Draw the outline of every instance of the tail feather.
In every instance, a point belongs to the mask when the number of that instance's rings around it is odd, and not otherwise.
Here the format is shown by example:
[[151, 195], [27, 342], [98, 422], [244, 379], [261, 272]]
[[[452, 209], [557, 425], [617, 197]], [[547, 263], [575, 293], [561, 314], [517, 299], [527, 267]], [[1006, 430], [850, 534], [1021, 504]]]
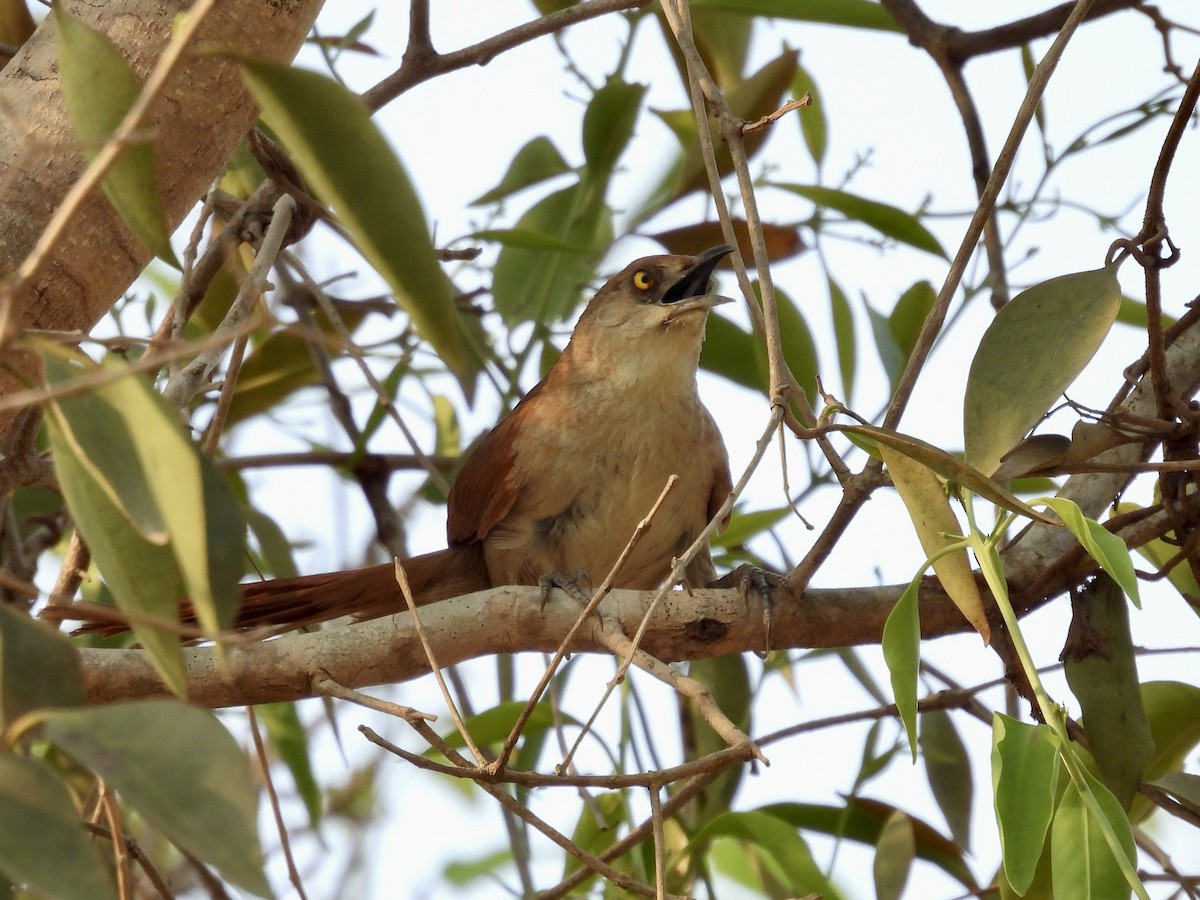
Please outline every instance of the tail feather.
[[[353, 570], [242, 584], [242, 599], [233, 628], [280, 626], [300, 627], [347, 616], [360, 621], [396, 613], [408, 608], [397, 582], [393, 563]], [[473, 542], [414, 557], [402, 562], [416, 605], [425, 605], [491, 587], [480, 544]], [[115, 608], [81, 604], [46, 608], [41, 617], [53, 620], [77, 618], [85, 622], [74, 633], [116, 634], [129, 630]], [[181, 603], [180, 622], [195, 624], [195, 614], [186, 600]]]
[[[355, 570], [250, 583], [243, 586], [243, 596], [235, 626], [240, 628], [264, 625], [308, 625], [349, 615], [360, 621], [404, 611], [407, 605], [395, 578], [394, 565], [385, 564]], [[402, 562], [416, 605], [423, 605], [491, 587], [479, 545], [467, 544], [411, 558]]]

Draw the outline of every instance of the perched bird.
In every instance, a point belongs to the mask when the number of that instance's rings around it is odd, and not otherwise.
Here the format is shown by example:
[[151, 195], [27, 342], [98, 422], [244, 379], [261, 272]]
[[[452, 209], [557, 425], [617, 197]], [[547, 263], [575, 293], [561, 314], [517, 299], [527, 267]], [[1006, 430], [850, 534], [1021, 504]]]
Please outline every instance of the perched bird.
[[[582, 571], [598, 581], [607, 576], [639, 523], [650, 511], [672, 474], [678, 481], [615, 578], [616, 588], [656, 589], [670, 573], [673, 559], [690, 546], [732, 490], [727, 454], [716, 424], [697, 393], [697, 369], [709, 309], [728, 300], [708, 292], [713, 269], [735, 248], [723, 244], [696, 256], [655, 255], [635, 261], [610, 279], [586, 306], [564, 351], [539, 384], [477, 445], [462, 467], [448, 496], [447, 548], [402, 561], [417, 604], [422, 605], [499, 585], [539, 585], [548, 577], [569, 578]], [[391, 564], [246, 584], [236, 625], [308, 624], [345, 616], [367, 619], [407, 609]], [[686, 568], [686, 583], [700, 588], [715, 582], [715, 569], [706, 546]]]

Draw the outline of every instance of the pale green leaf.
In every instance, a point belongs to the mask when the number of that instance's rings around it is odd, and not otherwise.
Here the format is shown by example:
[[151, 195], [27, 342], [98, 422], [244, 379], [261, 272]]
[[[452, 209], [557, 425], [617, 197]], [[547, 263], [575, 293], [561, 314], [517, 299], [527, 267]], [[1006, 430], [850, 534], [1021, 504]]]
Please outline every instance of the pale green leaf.
[[264, 121], [279, 137], [317, 197], [332, 207], [362, 254], [387, 282], [401, 307], [409, 314], [418, 332], [463, 380], [480, 366], [467, 341], [454, 305], [450, 283], [440, 267], [421, 203], [405, 169], [360, 99], [337, 82], [317, 73], [262, 61], [245, 61], [244, 80], [262, 110]]
[[917, 678], [920, 654], [919, 591], [921, 579], [920, 573], [907, 587], [889, 614], [882, 634], [881, 649], [889, 671], [897, 711], [905, 728], [914, 762], [917, 754], [916, 714], [917, 710]]
[[[142, 87], [129, 65], [108, 39], [66, 13], [62, 6], [54, 6], [55, 19], [58, 29], [58, 62], [62, 90], [69, 117], [87, 158], [93, 159], [140, 95]], [[169, 232], [158, 189], [156, 155], [153, 144], [144, 138], [126, 145], [104, 179], [103, 188], [114, 208], [137, 238], [153, 253], [172, 266], [180, 267], [169, 242]]]
[[[1092, 810], [1088, 809], [1076, 785], [1071, 781], [1066, 787], [1055, 814], [1051, 835], [1052, 876], [1055, 900], [1127, 900], [1131, 894], [1131, 887], [1127, 882]], [[1110, 825], [1115, 832], [1132, 866], [1136, 867], [1136, 853], [1131, 827], [1120, 804], [1107, 789], [1084, 770], [1083, 775]]]
[[1091, 557], [1117, 582], [1133, 604], [1139, 608], [1141, 604], [1137, 578], [1127, 545], [1118, 537], [1094, 520], [1084, 515], [1076, 503], [1066, 498], [1050, 497], [1037, 499], [1036, 503], [1043, 504], [1054, 510]]
[[77, 761], [105, 779], [139, 814], [181, 848], [218, 869], [228, 880], [260, 896], [271, 895], [264, 875], [256, 824], [258, 791], [250, 776], [250, 764], [234, 740], [211, 712], [170, 700], [150, 700], [70, 711], [52, 711], [44, 716], [44, 736]]
[[1013, 889], [1020, 895], [1032, 884], [1054, 813], [1060, 765], [1057, 739], [1049, 727], [1029, 725], [996, 712], [993, 717], [992, 773], [995, 811], [1000, 834], [1004, 872]]
[[964, 402], [965, 461], [987, 476], [997, 471], [1002, 457], [1033, 428], [1091, 359], [1109, 331], [1120, 307], [1121, 297], [1115, 265], [1100, 269], [1057, 277], [1022, 291], [1000, 310], [982, 338], [969, 370]]
[[877, 900], [900, 900], [909, 877], [915, 855], [915, 844], [912, 821], [906, 814], [897, 810], [890, 815], [885, 823], [878, 842], [873, 867], [873, 875]]
[[973, 804], [973, 779], [968, 752], [954, 725], [950, 712], [945, 710], [932, 710], [921, 715], [919, 743], [927, 777], [931, 791], [957, 845], [969, 849], [971, 815]]
[[778, 182], [775, 186], [804, 197], [818, 206], [835, 210], [851, 220], [858, 221], [892, 239], [944, 258], [946, 254], [938, 241], [921, 223], [918, 217], [894, 206], [859, 196], [842, 190], [815, 185], [806, 185]]
[[962, 529], [952, 510], [941, 482], [929, 468], [881, 442], [879, 449], [893, 482], [908, 512], [921, 544], [943, 587], [965, 618], [982, 637], [985, 643], [990, 642], [990, 630], [983, 604], [965, 548], [951, 553], [943, 552], [948, 546], [958, 542]]
[[733, 838], [755, 847], [761, 851], [772, 872], [788, 890], [798, 896], [816, 892], [828, 900], [835, 900], [842, 896], [817, 867], [804, 840], [792, 825], [768, 811], [753, 810], [744, 812], [722, 812], [698, 831], [692, 839], [690, 847], [702, 847], [720, 837]]
[[513, 158], [508, 169], [497, 185], [471, 202], [472, 206], [486, 205], [500, 201], [526, 188], [571, 171], [570, 167], [552, 141], [543, 134], [528, 141]]
[[874, 0], [692, 0], [692, 6], [721, 8], [751, 16], [773, 17], [892, 32], [901, 32], [901, 28], [882, 5]]

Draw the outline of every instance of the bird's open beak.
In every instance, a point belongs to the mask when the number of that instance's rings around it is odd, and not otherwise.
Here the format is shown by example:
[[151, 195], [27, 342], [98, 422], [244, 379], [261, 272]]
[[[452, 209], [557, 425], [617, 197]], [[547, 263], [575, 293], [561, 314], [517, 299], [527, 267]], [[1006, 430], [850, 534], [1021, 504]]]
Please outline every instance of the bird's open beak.
[[729, 298], [717, 294], [709, 293], [709, 286], [713, 272], [719, 263], [735, 249], [732, 245], [719, 245], [698, 255], [693, 263], [663, 294], [661, 301], [662, 305], [673, 307], [669, 319], [675, 319], [686, 312], [703, 310], [707, 311], [718, 305], [733, 301]]
[[695, 257], [695, 262], [664, 292], [661, 302], [665, 305], [675, 304], [688, 299], [708, 295], [708, 287], [713, 273], [718, 264], [736, 248], [726, 243], [708, 250]]

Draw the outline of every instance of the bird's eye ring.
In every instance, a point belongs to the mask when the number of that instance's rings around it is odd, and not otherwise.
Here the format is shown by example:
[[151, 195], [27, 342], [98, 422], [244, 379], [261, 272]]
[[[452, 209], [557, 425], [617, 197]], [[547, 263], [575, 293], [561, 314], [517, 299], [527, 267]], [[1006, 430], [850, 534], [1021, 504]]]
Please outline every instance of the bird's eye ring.
[[650, 272], [644, 269], [639, 269], [632, 275], [632, 282], [634, 287], [640, 291], [647, 292], [653, 289], [656, 284], [656, 280]]

